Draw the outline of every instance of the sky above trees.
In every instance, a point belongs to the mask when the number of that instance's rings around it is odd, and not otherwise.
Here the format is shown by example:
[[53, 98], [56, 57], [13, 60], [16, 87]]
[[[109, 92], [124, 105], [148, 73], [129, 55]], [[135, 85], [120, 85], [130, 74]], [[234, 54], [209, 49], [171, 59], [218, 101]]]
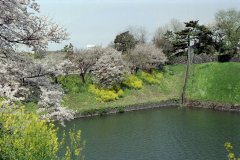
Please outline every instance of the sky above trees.
[[56, 22], [64, 26], [70, 34], [70, 39], [60, 44], [50, 44], [49, 50], [61, 50], [65, 44], [73, 43], [74, 47], [83, 48], [90, 44], [107, 46], [113, 40], [117, 34], [126, 30], [130, 26], [143, 26], [148, 32], [150, 40], [158, 27], [167, 23], [173, 18], [183, 21], [195, 20], [199, 20], [200, 24], [206, 24], [211, 23], [214, 19], [214, 15], [218, 10], [231, 8], [240, 9], [240, 0], [203, 0], [199, 1], [193, 0], [168, 0], [170, 1], [162, 0], [92, 0], [37, 0], [41, 7], [41, 14], [49, 16]]

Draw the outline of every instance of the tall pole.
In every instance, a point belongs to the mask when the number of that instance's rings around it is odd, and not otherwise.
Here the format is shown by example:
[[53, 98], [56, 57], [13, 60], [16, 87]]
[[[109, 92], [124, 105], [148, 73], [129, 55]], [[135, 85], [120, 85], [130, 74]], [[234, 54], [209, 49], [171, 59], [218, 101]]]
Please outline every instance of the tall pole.
[[190, 35], [188, 35], [188, 47], [187, 54], [188, 52], [187, 59], [187, 63], [184, 77], [184, 81], [182, 90], [181, 95], [180, 103], [183, 108], [184, 102], [185, 104], [185, 101], [186, 97], [185, 99], [186, 90], [187, 82], [189, 75], [190, 66], [191, 62], [191, 54], [190, 39]]

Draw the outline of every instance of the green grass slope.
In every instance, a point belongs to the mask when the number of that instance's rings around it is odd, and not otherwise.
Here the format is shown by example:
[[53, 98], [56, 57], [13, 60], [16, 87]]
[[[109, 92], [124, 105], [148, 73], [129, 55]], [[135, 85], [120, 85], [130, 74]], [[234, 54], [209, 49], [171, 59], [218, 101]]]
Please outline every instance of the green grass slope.
[[240, 63], [208, 63], [204, 64], [194, 65], [191, 68], [191, 75], [187, 85], [187, 99], [198, 100], [227, 103], [240, 104]]
[[[183, 72], [184, 66], [182, 65], [178, 65], [174, 66], [170, 66], [166, 67], [164, 74], [163, 72], [163, 77], [160, 85], [158, 84], [151, 85], [144, 83], [143, 88], [139, 90], [131, 89], [124, 89], [124, 96], [117, 100], [109, 102], [101, 102], [96, 100], [95, 96], [88, 92], [88, 85], [77, 82], [75, 83], [80, 87], [80, 91], [76, 92], [69, 92], [64, 96], [64, 100], [63, 104], [66, 106], [79, 112], [86, 112], [108, 108], [119, 108], [131, 105], [139, 104], [154, 103], [160, 102], [165, 100], [174, 99], [178, 99], [180, 94], [182, 79]], [[72, 77], [70, 81], [76, 81]], [[65, 85], [69, 88], [72, 87]], [[75, 75], [75, 79], [78, 77]], [[71, 88], [67, 90], [72, 90]]]
[[[140, 104], [157, 103], [166, 100], [179, 98], [183, 83], [183, 77], [185, 69], [185, 65], [172, 65], [167, 67], [166, 65], [163, 73], [163, 77], [160, 84], [148, 85], [150, 84], [143, 83], [143, 88], [139, 90], [131, 89], [124, 89], [124, 97], [114, 101], [108, 102], [101, 102], [96, 100], [95, 96], [88, 92], [88, 85], [81, 82], [79, 77], [75, 74], [72, 78], [70, 77], [71, 82], [71, 86], [66, 86], [70, 90], [64, 97], [64, 105], [79, 112], [85, 112], [104, 109], [107, 108], [120, 108], [126, 106]], [[186, 94], [188, 100], [196, 100], [216, 102], [229, 103], [236, 104], [240, 104], [240, 63], [208, 63], [202, 64], [192, 65], [190, 71], [190, 77], [188, 81]]]

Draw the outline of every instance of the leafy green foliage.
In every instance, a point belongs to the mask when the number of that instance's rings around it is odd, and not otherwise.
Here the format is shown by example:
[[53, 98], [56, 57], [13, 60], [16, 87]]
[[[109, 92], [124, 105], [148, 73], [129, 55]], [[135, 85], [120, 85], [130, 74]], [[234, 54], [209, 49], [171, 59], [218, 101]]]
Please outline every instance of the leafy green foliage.
[[124, 96], [124, 92], [121, 88], [120, 91], [119, 89], [117, 93], [118, 97], [120, 97], [120, 98]]
[[51, 160], [64, 159], [71, 159], [71, 156], [81, 158], [82, 144], [80, 141], [80, 130], [76, 133], [72, 132], [69, 133], [71, 138], [71, 146], [67, 146], [67, 150], [64, 157], [60, 157], [58, 156], [60, 149], [65, 141], [65, 135], [61, 141], [58, 141], [57, 133], [57, 129], [55, 128], [54, 124], [50, 123], [46, 120], [39, 119], [39, 116], [33, 113], [27, 113], [23, 107], [17, 108], [14, 105], [10, 106], [2, 106], [2, 100], [0, 103], [1, 108], [0, 117], [0, 159], [22, 160], [27, 159], [31, 160], [35, 160], [39, 159], [44, 160], [53, 159]]
[[124, 32], [116, 36], [115, 41], [114, 39], [114, 44], [116, 45], [114, 45], [116, 50], [123, 52], [123, 53], [128, 51], [129, 50], [134, 48], [137, 42], [132, 34], [129, 33], [129, 31], [125, 32]]
[[[66, 151], [64, 156], [64, 160], [69, 160], [74, 159], [72, 160], [79, 159], [84, 159], [83, 156], [81, 156], [83, 148], [83, 147], [85, 144], [85, 142], [82, 143], [80, 140], [81, 140], [81, 132], [79, 129], [77, 132], [74, 130], [70, 130], [69, 133], [70, 144], [66, 146]], [[63, 146], [65, 142], [64, 143], [65, 139], [65, 133], [63, 133], [63, 138], [61, 142], [62, 147]]]
[[233, 152], [233, 145], [232, 147], [231, 143], [227, 142], [224, 144], [224, 146], [228, 154], [227, 156], [228, 160], [240, 160], [240, 158], [236, 158], [234, 153]]
[[36, 111], [38, 107], [37, 103], [33, 102], [27, 102], [29, 103], [25, 103], [24, 105], [27, 111], [33, 112], [37, 112]]
[[156, 78], [154, 79], [161, 80], [163, 79], [163, 73], [156, 70], [153, 70], [153, 71], [152, 75]]
[[138, 77], [134, 75], [131, 75], [127, 77], [123, 83], [123, 85], [129, 88], [137, 89], [141, 89], [143, 84], [142, 85], [142, 80], [138, 79]]
[[224, 35], [219, 37], [223, 39], [223, 43], [221, 47], [225, 50], [233, 50], [236, 54], [238, 49], [239, 51], [240, 43], [239, 45], [240, 37], [240, 10], [230, 9], [228, 10], [221, 10], [216, 13], [215, 17], [216, 25], [217, 23], [217, 28], [220, 32], [221, 33]]
[[[80, 76], [78, 75], [69, 75], [65, 76], [60, 76], [57, 78], [58, 84], [59, 82], [62, 86], [66, 94], [67, 93], [71, 92], [74, 93], [79, 93], [85, 90], [87, 90], [86, 85], [84, 85], [82, 81]], [[88, 82], [91, 80], [87, 79], [87, 83]]]

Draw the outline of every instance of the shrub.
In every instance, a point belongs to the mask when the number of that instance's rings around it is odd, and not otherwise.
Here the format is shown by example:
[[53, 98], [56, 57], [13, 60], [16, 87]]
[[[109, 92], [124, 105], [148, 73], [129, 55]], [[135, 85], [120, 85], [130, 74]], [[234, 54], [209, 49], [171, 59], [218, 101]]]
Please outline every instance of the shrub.
[[100, 92], [99, 97], [102, 101], [106, 102], [111, 101], [118, 99], [118, 95], [115, 91], [111, 90], [107, 90], [101, 89]]
[[25, 105], [26, 110], [34, 112], [36, 112], [37, 108], [38, 108], [37, 104], [33, 102], [31, 102], [23, 104]]
[[224, 144], [225, 150], [226, 150], [228, 155], [227, 154], [227, 159], [230, 160], [239, 160], [240, 158], [237, 158], [233, 152], [233, 145], [232, 147], [231, 143], [227, 142]]
[[98, 114], [102, 115], [107, 114], [107, 109], [105, 108], [101, 108], [99, 109], [98, 110]]
[[121, 88], [117, 93], [118, 97], [123, 97], [124, 96], [124, 92]]
[[129, 88], [137, 89], [141, 89], [142, 87], [142, 80], [138, 79], [135, 75], [130, 75], [130, 76], [126, 78], [126, 79], [123, 83], [123, 85]]
[[[58, 142], [57, 131], [53, 123], [48, 123], [48, 121], [39, 119], [39, 116], [33, 113], [26, 113], [23, 107], [17, 109], [14, 105], [10, 106], [4, 105], [4, 108], [2, 102], [0, 102], [0, 129], [0, 159], [10, 159], [14, 160], [23, 159], [32, 159], [30, 160], [39, 159], [50, 159], [54, 160], [59, 159], [63, 157], [59, 157], [60, 150], [63, 145], [65, 141], [64, 135], [62, 140]], [[71, 142], [69, 146], [66, 147], [66, 153], [64, 159], [70, 159], [70, 154], [74, 157], [80, 157], [82, 149], [82, 144], [80, 141], [81, 132], [74, 133], [73, 131], [69, 132]]]
[[117, 107], [118, 114], [119, 113], [124, 113], [125, 111], [125, 107]]
[[163, 72], [170, 75], [174, 75], [174, 71], [168, 66], [165, 66], [163, 70]]
[[141, 71], [139, 75], [140, 78], [145, 82], [149, 84], [160, 84], [160, 80], [159, 80], [154, 77], [155, 76], [148, 73]]
[[75, 75], [68, 75], [66, 76], [60, 76], [56, 79], [59, 81], [57, 82], [61, 84], [65, 92], [78, 93], [79, 93], [84, 90], [84, 85], [81, 80], [80, 77], [81, 76]]
[[153, 73], [153, 75], [156, 79], [161, 81], [163, 78], [163, 73], [157, 72], [159, 71], [154, 70]]
[[114, 90], [108, 89], [99, 89], [94, 85], [90, 85], [89, 88], [89, 92], [93, 94], [96, 98], [96, 99], [100, 101], [105, 102], [113, 101], [119, 98], [123, 91], [118, 90], [121, 92], [119, 94], [117, 91], [117, 94]]

